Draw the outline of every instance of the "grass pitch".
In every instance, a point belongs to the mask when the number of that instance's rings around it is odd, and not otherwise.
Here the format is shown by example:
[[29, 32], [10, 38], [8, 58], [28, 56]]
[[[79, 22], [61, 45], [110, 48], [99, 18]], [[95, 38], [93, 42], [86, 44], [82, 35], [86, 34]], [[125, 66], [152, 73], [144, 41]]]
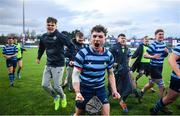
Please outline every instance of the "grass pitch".
[[[0, 57], [0, 114], [11, 115], [27, 115], [25, 114], [32, 115], [70, 115], [74, 112], [75, 108], [75, 95], [67, 90], [67, 88], [65, 88], [65, 93], [67, 94], [67, 98], [68, 104], [66, 108], [61, 108], [57, 111], [54, 110], [53, 98], [48, 95], [42, 88], [41, 86], [41, 82], [44, 66], [46, 61], [45, 54], [42, 58], [41, 63], [39, 66], [35, 61], [37, 56], [37, 49], [33, 48], [34, 49], [27, 49], [27, 52], [24, 53], [23, 64], [22, 75], [22, 79], [17, 79], [16, 77], [15, 83], [15, 87], [9, 87], [9, 80], [4, 58]], [[141, 104], [139, 104], [137, 99], [132, 95], [129, 96], [126, 102], [127, 103], [129, 112], [126, 114], [131, 115], [146, 115], [150, 114], [149, 110], [155, 103], [158, 99], [158, 97], [157, 93], [158, 89], [157, 86], [153, 87], [157, 90], [156, 93], [152, 93], [151, 91], [147, 91], [143, 98], [143, 100]], [[111, 109], [110, 114], [113, 115], [120, 115], [125, 114], [120, 107], [117, 100], [112, 100], [114, 99], [110, 98], [110, 103]], [[164, 64], [163, 75], [166, 87], [168, 87], [170, 78], [171, 69], [170, 69], [166, 59]], [[180, 103], [180, 99], [177, 99], [174, 103], [168, 106], [169, 108], [173, 110], [176, 115], [180, 114], [180, 110], [177, 109], [176, 105]], [[148, 79], [145, 77], [141, 77], [138, 81], [139, 88], [142, 88], [144, 84], [148, 82]]]

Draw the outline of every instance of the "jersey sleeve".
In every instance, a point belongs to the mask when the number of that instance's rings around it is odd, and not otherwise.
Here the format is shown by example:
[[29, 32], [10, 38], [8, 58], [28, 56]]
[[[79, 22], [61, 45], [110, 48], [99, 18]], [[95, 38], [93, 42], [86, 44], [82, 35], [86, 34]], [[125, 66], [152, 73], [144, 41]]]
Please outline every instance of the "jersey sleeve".
[[110, 62], [109, 60], [107, 68], [110, 69], [112, 68], [114, 63], [114, 59], [113, 55], [109, 52]]
[[6, 54], [6, 52], [5, 45], [2, 49], [2, 54]]
[[85, 55], [83, 51], [85, 50], [83, 49], [81, 49], [76, 55], [74, 61], [74, 66], [77, 68], [82, 69], [83, 68], [83, 64], [85, 57]]
[[180, 56], [180, 44], [178, 45], [173, 49], [173, 53], [177, 55], [178, 56]]
[[152, 54], [154, 53], [155, 49], [155, 45], [154, 44], [150, 44], [147, 50], [146, 51], [147, 53]]
[[38, 51], [38, 54], [37, 59], [39, 59], [40, 60], [45, 50], [45, 47], [42, 41], [43, 37], [43, 35], [40, 39]]

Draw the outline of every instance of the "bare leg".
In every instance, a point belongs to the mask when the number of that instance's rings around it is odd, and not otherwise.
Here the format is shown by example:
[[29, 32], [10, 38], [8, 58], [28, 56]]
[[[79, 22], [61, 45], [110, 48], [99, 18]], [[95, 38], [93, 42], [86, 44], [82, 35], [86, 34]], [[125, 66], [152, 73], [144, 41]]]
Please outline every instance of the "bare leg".
[[108, 104], [103, 104], [103, 105], [102, 109], [101, 114], [105, 116], [109, 116], [110, 109], [110, 105]]
[[144, 93], [146, 91], [154, 86], [154, 84], [149, 82], [150, 83], [147, 83], [141, 91]]
[[74, 116], [83, 115], [85, 114], [85, 111], [82, 109], [76, 108], [76, 112], [75, 112]]

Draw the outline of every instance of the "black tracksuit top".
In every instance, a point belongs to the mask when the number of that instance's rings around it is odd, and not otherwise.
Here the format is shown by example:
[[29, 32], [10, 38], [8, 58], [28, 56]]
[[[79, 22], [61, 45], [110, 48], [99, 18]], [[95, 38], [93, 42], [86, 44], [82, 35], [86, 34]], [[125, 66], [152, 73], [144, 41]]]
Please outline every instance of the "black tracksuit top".
[[64, 57], [65, 59], [64, 52], [64, 46], [67, 46], [70, 50], [71, 56], [69, 57], [71, 61], [72, 59], [73, 61], [73, 56], [75, 52], [74, 51], [74, 47], [72, 43], [71, 44], [70, 39], [68, 39], [65, 35], [61, 33], [56, 29], [53, 33], [47, 33], [43, 34], [41, 38], [40, 39], [38, 53], [38, 57], [37, 57], [40, 61], [42, 54], [43, 56], [43, 54], [46, 49], [47, 60], [46, 64], [47, 66], [58, 67], [64, 66], [65, 62]]

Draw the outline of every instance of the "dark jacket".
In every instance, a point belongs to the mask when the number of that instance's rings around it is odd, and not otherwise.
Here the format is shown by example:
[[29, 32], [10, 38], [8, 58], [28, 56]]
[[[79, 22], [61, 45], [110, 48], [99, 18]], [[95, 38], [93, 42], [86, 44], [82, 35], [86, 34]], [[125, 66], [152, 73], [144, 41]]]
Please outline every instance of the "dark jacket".
[[143, 48], [144, 44], [140, 44], [139, 46], [134, 53], [131, 58], [134, 59], [132, 58], [137, 58], [135, 62], [133, 64], [131, 69], [133, 72], [137, 70], [136, 69], [138, 70], [140, 67], [140, 62], [143, 55]]
[[[81, 44], [79, 43], [74, 39], [73, 38], [72, 43], [74, 46], [74, 56], [72, 56], [74, 60], [76, 54], [77, 54], [79, 50], [83, 48], [89, 46], [85, 44]], [[69, 49], [67, 49], [65, 53], [65, 57], [68, 57], [68, 59], [71, 54]], [[69, 61], [66, 63], [69, 64]]]
[[123, 53], [122, 48], [122, 46], [118, 43], [114, 45], [112, 45], [114, 46], [110, 48], [110, 52], [113, 54], [115, 63], [119, 64], [117, 65], [119, 66], [114, 67], [114, 71], [116, 75], [117, 71], [121, 74], [120, 75], [124, 76], [124, 75], [128, 73], [128, 63], [129, 59], [128, 61], [129, 57], [129, 50], [125, 45], [125, 49]]
[[110, 50], [113, 55], [115, 59], [115, 63], [118, 63], [118, 66], [116, 67], [114, 67], [114, 72], [115, 76], [116, 84], [117, 91], [121, 94], [122, 97], [124, 97], [132, 93], [133, 88], [131, 83], [131, 79], [129, 75], [128, 62], [130, 60], [128, 60], [130, 56], [130, 52], [128, 48], [125, 45], [125, 49], [123, 53], [122, 48], [122, 46], [118, 43], [114, 45], [113, 46]]
[[45, 50], [46, 50], [47, 60], [46, 66], [47, 64], [47, 66], [51, 66], [55, 67], [64, 66], [65, 63], [64, 46], [67, 46], [69, 48], [71, 55], [69, 56], [70, 60], [73, 60], [74, 52], [74, 47], [72, 43], [71, 44], [70, 39], [68, 39], [65, 35], [61, 33], [57, 30], [54, 30], [56, 31], [50, 34], [47, 33], [43, 34], [40, 40], [38, 52], [38, 57], [36, 58], [41, 59], [42, 56]]

